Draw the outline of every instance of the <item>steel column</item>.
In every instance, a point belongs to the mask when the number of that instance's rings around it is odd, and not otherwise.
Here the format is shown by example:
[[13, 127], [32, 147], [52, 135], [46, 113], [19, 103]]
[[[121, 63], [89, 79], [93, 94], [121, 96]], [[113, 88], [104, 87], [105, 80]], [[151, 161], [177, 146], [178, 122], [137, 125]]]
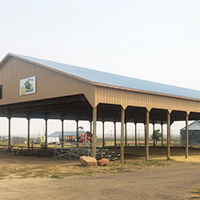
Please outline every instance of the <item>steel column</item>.
[[124, 123], [125, 115], [125, 111], [121, 106], [121, 144], [120, 149], [121, 157], [120, 155], [121, 160], [120, 160], [122, 164], [124, 161]]
[[145, 160], [148, 161], [149, 161], [149, 112], [150, 111], [146, 110], [146, 117], [145, 132]]
[[97, 115], [97, 107], [94, 107], [93, 110], [93, 144], [92, 149], [93, 157], [96, 158], [96, 129]]
[[171, 143], [170, 134], [170, 114], [168, 111], [167, 116], [167, 157], [169, 160], [170, 156], [170, 141]]
[[186, 136], [185, 141], [185, 149], [186, 147], [185, 157], [188, 158], [188, 115], [186, 112], [186, 121], [185, 119], [186, 125], [186, 130], [185, 135], [186, 133], [185, 138]]

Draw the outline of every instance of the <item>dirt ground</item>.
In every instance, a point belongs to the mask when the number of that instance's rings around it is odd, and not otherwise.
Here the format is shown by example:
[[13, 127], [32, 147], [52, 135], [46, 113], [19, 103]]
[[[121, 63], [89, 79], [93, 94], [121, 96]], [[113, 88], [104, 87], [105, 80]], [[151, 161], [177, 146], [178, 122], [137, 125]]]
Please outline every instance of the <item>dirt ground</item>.
[[[40, 158], [28, 156], [15, 156], [11, 154], [0, 154], [0, 199], [60, 199], [96, 199], [98, 200], [111, 199], [189, 199], [199, 197], [200, 191], [200, 150], [190, 150], [190, 157], [187, 159], [184, 158], [184, 149], [180, 150], [172, 149], [172, 160], [166, 160], [166, 156], [161, 153], [157, 153], [158, 149], [150, 149], [150, 162], [145, 162], [143, 156], [135, 157], [132, 149], [126, 150], [132, 152], [125, 158], [126, 162], [120, 165], [119, 161], [111, 162], [107, 167], [81, 167], [79, 161], [73, 161], [49, 158]], [[144, 149], [139, 149], [142, 153]]]

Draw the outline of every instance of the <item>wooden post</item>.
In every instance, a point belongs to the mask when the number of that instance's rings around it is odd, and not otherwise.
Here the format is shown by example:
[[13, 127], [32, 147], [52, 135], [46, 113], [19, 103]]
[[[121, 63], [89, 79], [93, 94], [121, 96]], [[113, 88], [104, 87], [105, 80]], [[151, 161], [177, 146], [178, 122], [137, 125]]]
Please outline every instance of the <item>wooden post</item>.
[[76, 120], [76, 141], [79, 142], [78, 137], [78, 120]]
[[125, 146], [127, 146], [127, 121], [125, 124]]
[[92, 153], [94, 158], [96, 158], [96, 128], [97, 114], [97, 107], [93, 107], [93, 140]]
[[149, 112], [150, 111], [146, 110], [146, 117], [145, 132], [145, 160], [148, 161], [149, 161]]
[[92, 121], [90, 121], [90, 131], [92, 134]]
[[105, 142], [104, 138], [105, 140], [105, 130], [104, 121], [102, 121], [102, 139], [103, 145], [102, 146], [104, 147]]
[[114, 146], [116, 146], [116, 122], [114, 120]]
[[62, 127], [62, 149], [64, 146], [64, 119], [61, 119]]
[[171, 141], [170, 136], [170, 114], [168, 111], [167, 116], [167, 158], [170, 159], [170, 139]]
[[124, 123], [125, 115], [125, 111], [121, 106], [121, 144], [120, 149], [121, 157], [120, 155], [121, 161], [120, 159], [121, 163], [124, 163]]
[[8, 144], [10, 147], [11, 143], [11, 117], [8, 117]]
[[186, 141], [185, 146], [186, 150], [185, 155], [186, 158], [188, 158], [188, 115], [186, 112], [186, 121], [185, 119], [186, 125], [186, 130], [185, 135], [186, 133], [186, 138], [185, 143]]
[[27, 147], [29, 150], [30, 142], [30, 118], [27, 118], [28, 125], [28, 129], [27, 142]]
[[161, 139], [162, 147], [164, 145], [163, 142], [163, 122], [161, 122]]
[[135, 146], [137, 146], [137, 123], [135, 123]]
[[48, 119], [46, 117], [45, 122], [45, 148], [47, 148], [47, 131], [48, 133], [47, 128], [48, 126], [47, 125]]
[[[145, 117], [144, 128], [144, 137], [146, 133], [146, 119]], [[143, 143], [140, 145], [143, 146]], [[141, 136], [140, 139], [142, 138]]]
[[[155, 122], [153, 122], [153, 134], [155, 130]], [[153, 139], [153, 144], [155, 147], [155, 139]]]

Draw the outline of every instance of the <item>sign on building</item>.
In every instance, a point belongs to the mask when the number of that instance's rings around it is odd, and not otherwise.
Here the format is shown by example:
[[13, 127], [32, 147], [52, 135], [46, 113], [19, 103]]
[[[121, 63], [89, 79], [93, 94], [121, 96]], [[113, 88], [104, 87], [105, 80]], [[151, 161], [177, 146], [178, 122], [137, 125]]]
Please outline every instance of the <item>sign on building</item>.
[[20, 93], [19, 91], [20, 96], [30, 94], [36, 93], [36, 76], [32, 77], [31, 77], [24, 79], [20, 80]]

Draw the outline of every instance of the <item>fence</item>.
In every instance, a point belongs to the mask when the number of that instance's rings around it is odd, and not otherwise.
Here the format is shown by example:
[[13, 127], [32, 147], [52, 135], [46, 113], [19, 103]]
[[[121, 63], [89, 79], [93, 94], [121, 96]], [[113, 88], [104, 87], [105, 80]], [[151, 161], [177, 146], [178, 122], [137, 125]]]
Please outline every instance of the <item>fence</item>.
[[[180, 134], [179, 130], [171, 130], [171, 135], [170, 133], [171, 139], [171, 145], [174, 146], [178, 146], [182, 145], [181, 142]], [[114, 146], [114, 131], [112, 130], [108, 131], [110, 132], [105, 133], [104, 141], [104, 145], [106, 146]], [[127, 145], [130, 146], [135, 146], [135, 134], [134, 130], [127, 130]], [[140, 146], [144, 146], [145, 144], [145, 135], [143, 130], [138, 130], [137, 133], [137, 145]], [[116, 144], [119, 145], [121, 144], [121, 138], [120, 131], [122, 130], [117, 130], [116, 133]], [[97, 143], [100, 147], [101, 146], [103, 145], [103, 139], [101, 135], [99, 134], [97, 138]], [[163, 144], [166, 145], [167, 145], [167, 136], [165, 132], [163, 135]], [[153, 145], [153, 139], [151, 138], [151, 134], [149, 134], [149, 144], [152, 145]], [[158, 141], [156, 145], [160, 146], [162, 145], [161, 141]]]

